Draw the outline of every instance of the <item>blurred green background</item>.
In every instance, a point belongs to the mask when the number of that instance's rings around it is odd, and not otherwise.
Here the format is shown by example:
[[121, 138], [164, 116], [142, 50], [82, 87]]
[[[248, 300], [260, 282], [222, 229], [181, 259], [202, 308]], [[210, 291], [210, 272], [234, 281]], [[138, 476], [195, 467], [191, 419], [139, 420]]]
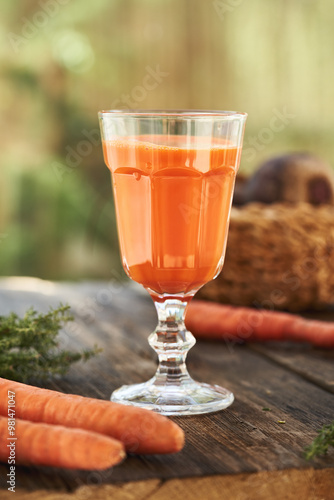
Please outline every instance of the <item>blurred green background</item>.
[[333, 127], [334, 123], [334, 98], [333, 94], [334, 8], [332, 0], [95, 0], [91, 2], [76, 0], [13, 0], [1, 3], [1, 53], [0, 88], [1, 92], [0, 179], [0, 275], [29, 275], [52, 279], [117, 278], [121, 272], [109, 175], [104, 165], [98, 131], [97, 110], [114, 108], [160, 108], [233, 109], [249, 112], [240, 171], [250, 172], [267, 158], [278, 153], [300, 150], [314, 152], [334, 165]]

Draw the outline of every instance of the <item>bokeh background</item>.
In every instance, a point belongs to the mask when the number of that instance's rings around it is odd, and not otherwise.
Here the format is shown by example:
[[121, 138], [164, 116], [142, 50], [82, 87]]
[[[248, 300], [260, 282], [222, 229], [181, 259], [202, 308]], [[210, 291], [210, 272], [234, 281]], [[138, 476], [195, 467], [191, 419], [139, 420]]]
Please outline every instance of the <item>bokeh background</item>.
[[118, 279], [122, 274], [119, 257], [109, 173], [104, 165], [98, 129], [97, 110], [114, 108], [171, 109], [179, 108], [234, 109], [249, 113], [240, 172], [250, 173], [264, 160], [276, 154], [292, 151], [312, 151], [334, 165], [334, 99], [333, 92], [334, 70], [334, 5], [332, 0], [97, 0], [93, 2], [78, 0], [13, 0], [1, 3], [0, 86], [1, 127], [0, 142], [0, 275], [28, 275], [51, 279]]

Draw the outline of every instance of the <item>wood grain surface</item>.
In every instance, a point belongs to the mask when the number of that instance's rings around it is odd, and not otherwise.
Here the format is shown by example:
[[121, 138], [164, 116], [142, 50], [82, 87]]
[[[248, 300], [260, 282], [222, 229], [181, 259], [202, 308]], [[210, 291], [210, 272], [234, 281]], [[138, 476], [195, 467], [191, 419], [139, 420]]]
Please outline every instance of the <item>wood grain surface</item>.
[[[193, 377], [202, 381], [223, 385], [232, 390], [236, 397], [234, 404], [226, 410], [203, 416], [180, 417], [175, 419], [186, 432], [186, 445], [182, 453], [166, 456], [130, 456], [119, 466], [104, 472], [65, 471], [61, 469], [37, 467], [17, 467], [17, 487], [23, 496], [29, 491], [48, 491], [87, 492], [79, 498], [93, 498], [88, 491], [123, 491], [123, 498], [167, 498], [164, 488], [165, 480], [177, 492], [187, 484], [192, 496], [183, 494], [181, 498], [201, 498], [195, 495], [210, 481], [217, 489], [216, 497], [223, 487], [228, 489], [231, 478], [240, 478], [240, 489], [228, 498], [253, 498], [241, 495], [254, 483], [259, 484], [269, 471], [276, 471], [259, 491], [269, 491], [272, 484], [281, 483], [279, 470], [286, 475], [286, 485], [303, 483], [305, 491], [322, 481], [325, 486], [334, 482], [334, 455], [332, 450], [326, 457], [316, 459], [310, 464], [303, 459], [303, 449], [316, 436], [316, 430], [333, 419], [334, 411], [333, 389], [334, 385], [334, 352], [315, 349], [307, 345], [283, 344], [230, 345], [199, 341], [189, 354], [188, 368]], [[79, 349], [97, 344], [103, 348], [103, 353], [85, 364], [74, 365], [67, 376], [47, 385], [53, 389], [105, 399], [121, 384], [144, 381], [154, 374], [157, 359], [147, 343], [147, 337], [156, 325], [156, 314], [151, 300], [134, 286], [111, 283], [52, 283], [31, 279], [14, 278], [0, 281], [0, 315], [13, 310], [21, 314], [32, 305], [43, 311], [62, 302], [70, 302], [76, 321], [61, 333], [61, 344], [66, 348]], [[7, 465], [0, 465], [0, 488], [6, 489]], [[128, 484], [136, 484], [137, 497], [131, 496]], [[142, 497], [138, 492], [144, 483]], [[56, 493], [44, 498], [57, 498]], [[293, 498], [289, 496], [278, 496], [273, 498]], [[159, 497], [154, 496], [156, 490], [160, 490]], [[7, 498], [2, 490], [0, 498]]]
[[[303, 470], [291, 469], [284, 471], [262, 472], [254, 474], [221, 475], [196, 478], [174, 479], [163, 481], [158, 479], [114, 484], [107, 484], [96, 486], [81, 486], [73, 493], [57, 492], [51, 492], [47, 490], [42, 490], [30, 492], [19, 490], [15, 493], [15, 499], [26, 500], [163, 500], [177, 499], [188, 500], [220, 500], [224, 499], [235, 500], [333, 500], [333, 477], [331, 469], [315, 470], [310, 468]], [[3, 492], [0, 500], [12, 500], [13, 494], [9, 492]]]

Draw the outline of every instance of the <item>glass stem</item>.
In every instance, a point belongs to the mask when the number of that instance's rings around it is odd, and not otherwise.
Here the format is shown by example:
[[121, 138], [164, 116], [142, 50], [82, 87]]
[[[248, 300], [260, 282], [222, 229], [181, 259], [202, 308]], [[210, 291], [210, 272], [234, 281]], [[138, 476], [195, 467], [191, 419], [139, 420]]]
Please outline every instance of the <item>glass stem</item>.
[[159, 364], [155, 377], [155, 385], [166, 385], [172, 386], [184, 384], [193, 381], [188, 373], [185, 362], [188, 351], [194, 345], [196, 341], [193, 335], [186, 329], [184, 321], [185, 313], [188, 303], [180, 300], [172, 299], [168, 299], [163, 302], [154, 301], [158, 316], [158, 325], [154, 332], [150, 335], [148, 340], [150, 345], [158, 354]]

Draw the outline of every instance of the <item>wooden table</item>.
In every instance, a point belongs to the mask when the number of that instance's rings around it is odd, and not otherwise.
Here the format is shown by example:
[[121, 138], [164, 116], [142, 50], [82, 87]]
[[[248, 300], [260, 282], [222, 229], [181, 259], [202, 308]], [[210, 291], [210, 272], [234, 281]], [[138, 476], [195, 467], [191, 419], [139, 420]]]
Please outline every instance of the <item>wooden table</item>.
[[[190, 499], [278, 499], [309, 500], [334, 499], [334, 452], [308, 463], [303, 459], [303, 449], [316, 436], [316, 430], [334, 418], [334, 352], [315, 349], [307, 345], [269, 343], [252, 345], [235, 345], [198, 341], [188, 356], [188, 368], [193, 377], [205, 382], [221, 384], [232, 390], [236, 397], [234, 404], [226, 410], [205, 416], [180, 417], [175, 419], [186, 432], [186, 447], [179, 454], [164, 456], [130, 456], [120, 465], [104, 472], [86, 472], [37, 467], [17, 467], [16, 479], [17, 483], [16, 499], [38, 500], [95, 499]], [[60, 334], [62, 347], [78, 349], [97, 344], [104, 349], [102, 354], [86, 363], [73, 366], [67, 376], [49, 384], [49, 388], [108, 400], [112, 390], [124, 383], [147, 380], [155, 371], [156, 359], [147, 342], [147, 337], [156, 325], [155, 310], [149, 297], [134, 285], [110, 283], [54, 283], [28, 278], [0, 279], [0, 315], [13, 310], [21, 314], [32, 305], [42, 311], [47, 311], [50, 305], [55, 306], [61, 301], [70, 303], [77, 320]], [[13, 498], [6, 485], [7, 465], [0, 465], [1, 486], [0, 495], [1, 500]], [[323, 319], [334, 319], [333, 312], [323, 313]]]

